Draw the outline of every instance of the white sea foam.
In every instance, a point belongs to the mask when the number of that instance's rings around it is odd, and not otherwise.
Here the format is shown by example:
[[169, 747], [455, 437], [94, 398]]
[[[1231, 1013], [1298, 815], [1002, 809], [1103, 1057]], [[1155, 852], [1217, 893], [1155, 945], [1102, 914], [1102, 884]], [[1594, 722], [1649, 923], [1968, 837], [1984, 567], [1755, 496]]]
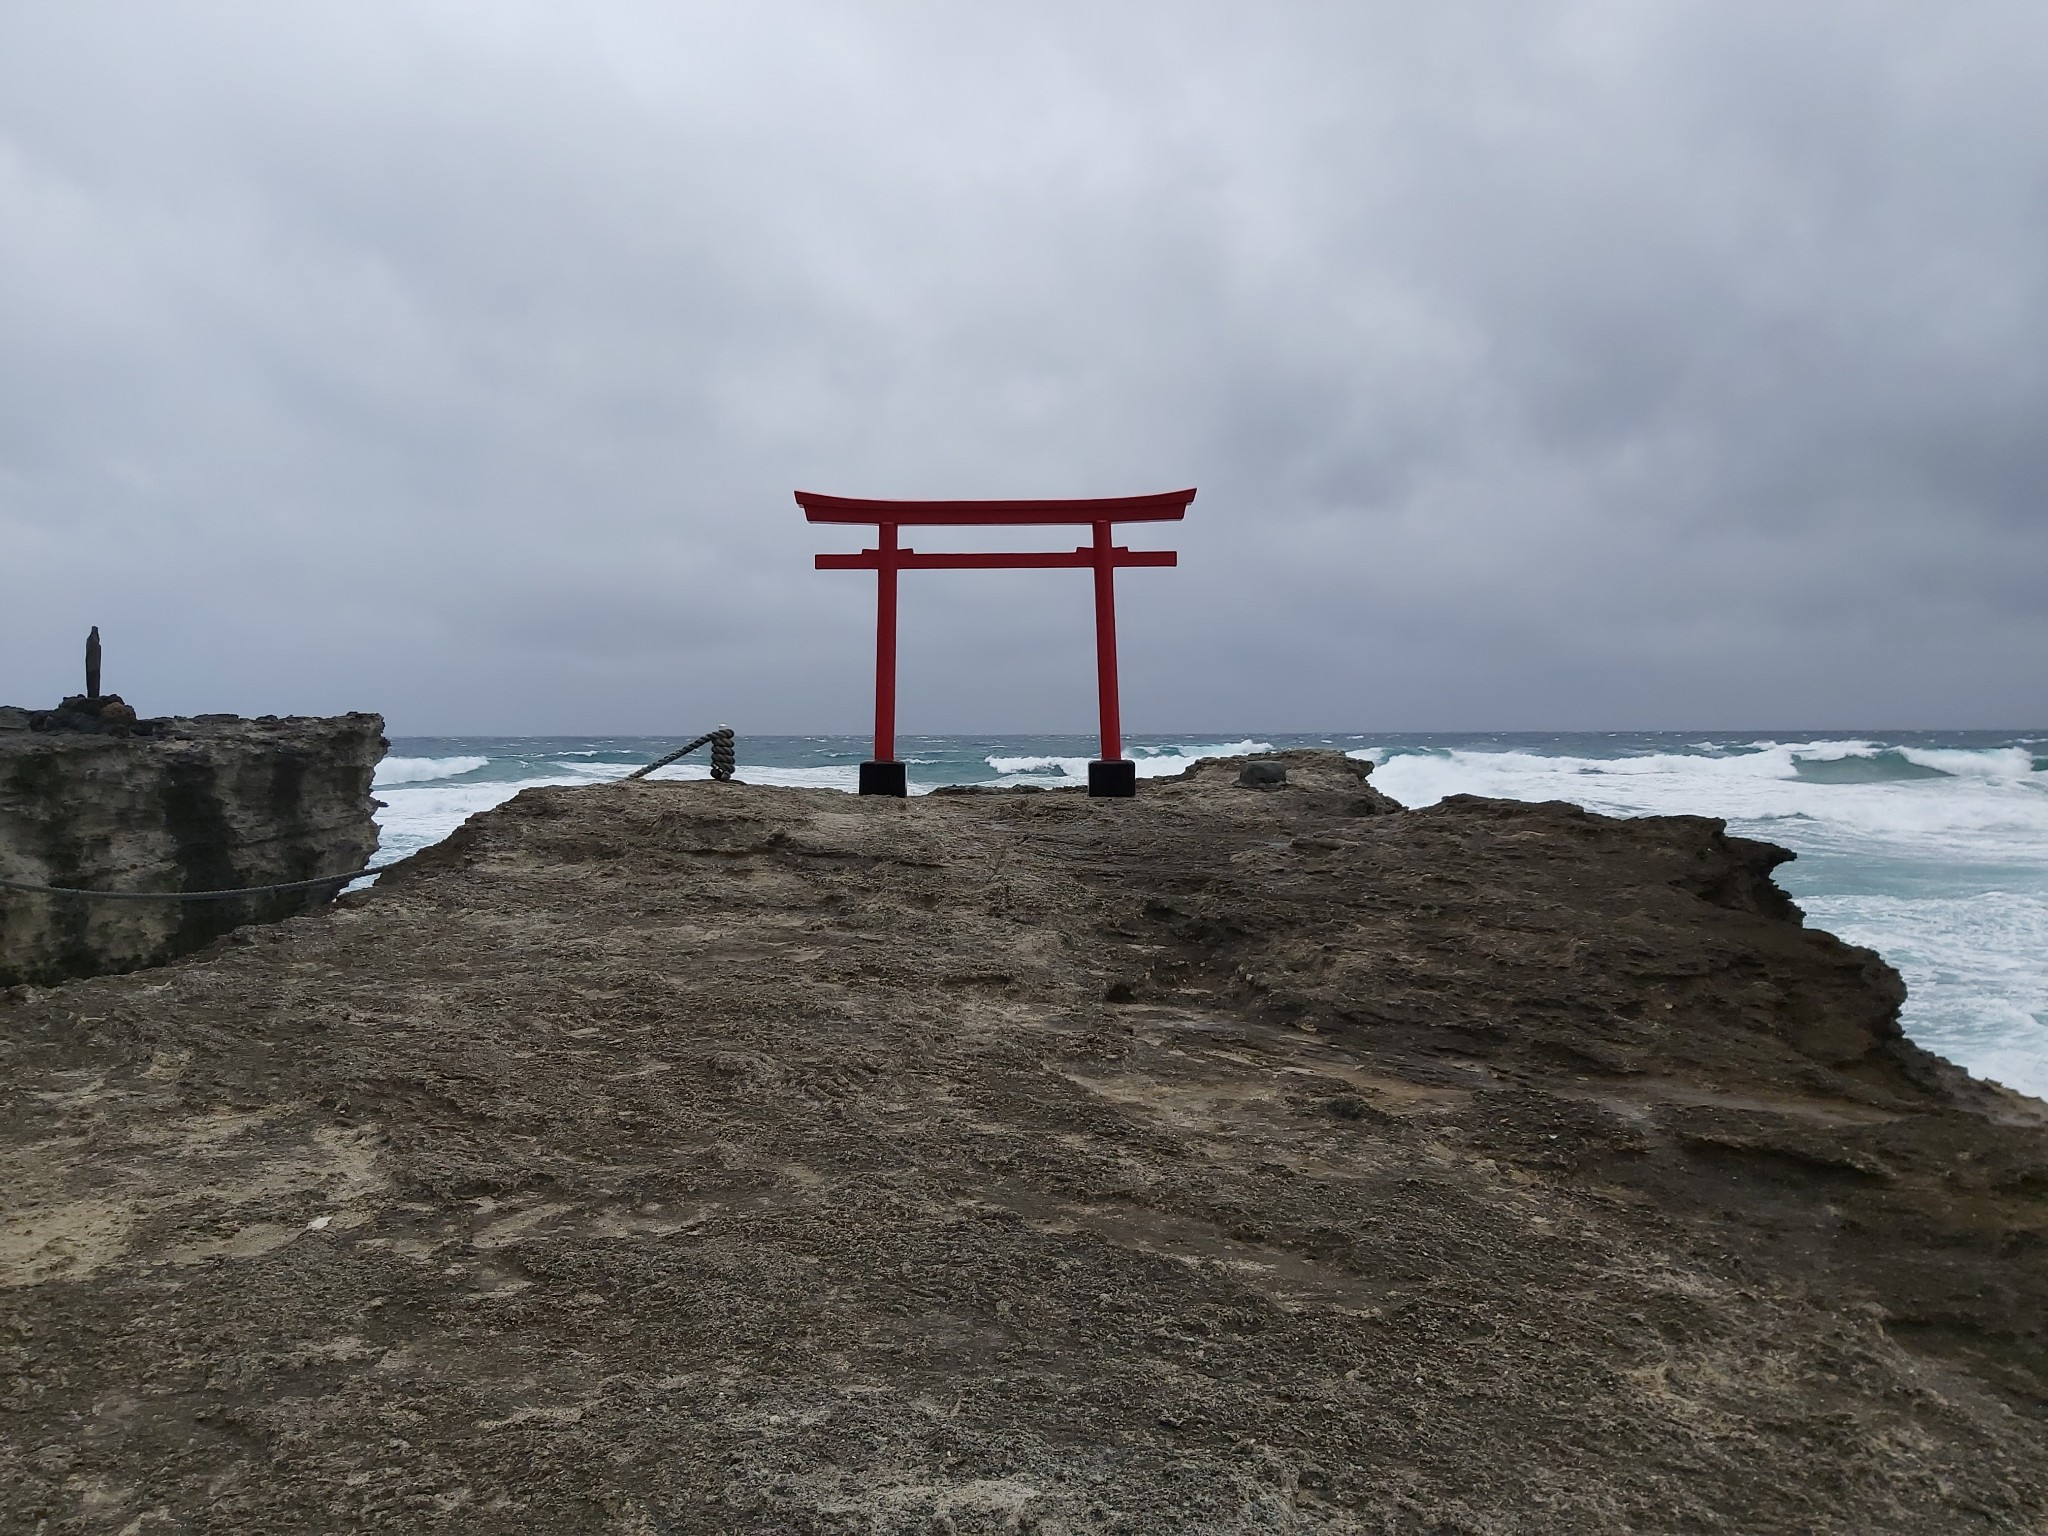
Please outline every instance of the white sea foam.
[[374, 782], [377, 787], [421, 782], [453, 777], [468, 773], [488, 765], [490, 759], [483, 756], [456, 756], [443, 758], [411, 757], [387, 757], [378, 764]]
[[[1200, 759], [1248, 755], [1274, 750], [1270, 743], [1247, 739], [1235, 742], [1188, 746], [1177, 745], [1160, 748], [1135, 747], [1135, 767], [1138, 778], [1159, 778], [1178, 774]], [[998, 784], [1040, 783], [1049, 775], [1077, 784], [1087, 782], [1089, 758], [1085, 756], [1013, 756], [989, 755], [983, 761], [999, 776]]]
[[[855, 792], [858, 788], [859, 768], [854, 764], [799, 767], [777, 767], [749, 764], [743, 766], [738, 776], [747, 784], [795, 788], [818, 788]], [[707, 780], [711, 777], [708, 765], [696, 762], [679, 762], [649, 774], [649, 779], [655, 781]], [[631, 769], [620, 769], [621, 776]]]
[[1696, 814], [1720, 816], [1772, 836], [1771, 823], [1808, 821], [1807, 837], [1848, 848], [1878, 839], [1894, 852], [2034, 861], [2048, 856], [2048, 774], [2032, 771], [2030, 754], [2016, 748], [1981, 751], [1914, 749], [1896, 754], [1941, 774], [1848, 781], [1802, 777], [1801, 763], [1827, 764], [1880, 755], [1869, 742], [1824, 741], [1794, 744], [1758, 743], [1753, 749], [1721, 755], [1653, 753], [1607, 759], [1510, 751], [1439, 749], [1415, 752], [1364, 749], [1353, 754], [1377, 762], [1373, 783], [1407, 805], [1427, 805], [1456, 792], [1528, 800], [1564, 799], [1610, 814]]
[[[596, 781], [608, 781], [624, 777], [637, 770], [640, 764], [586, 761], [558, 760], [553, 765], [564, 776], [553, 782], [576, 783]], [[663, 774], [665, 770], [657, 770], [657, 776]]]
[[2048, 898], [2012, 892], [1992, 891], [1951, 898], [1883, 895], [1804, 896], [1801, 901], [1812, 922], [1851, 942], [1879, 950], [1908, 982], [1907, 1028], [1918, 1043], [2014, 1089], [2048, 1099]]
[[387, 863], [444, 839], [472, 815], [497, 807], [525, 788], [540, 784], [562, 782], [556, 779], [536, 778], [516, 781], [486, 781], [463, 784], [404, 786], [381, 794], [387, 807], [380, 817], [381, 836], [377, 863]]

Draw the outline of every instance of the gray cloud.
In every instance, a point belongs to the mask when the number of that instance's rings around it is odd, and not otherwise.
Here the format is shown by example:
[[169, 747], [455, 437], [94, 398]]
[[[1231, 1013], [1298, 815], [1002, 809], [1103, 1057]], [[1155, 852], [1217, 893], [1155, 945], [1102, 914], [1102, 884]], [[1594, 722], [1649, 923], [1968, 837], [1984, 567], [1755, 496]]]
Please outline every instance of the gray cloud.
[[[810, 570], [810, 554], [855, 540], [802, 524], [793, 487], [877, 495], [1080, 495], [1200, 485], [1175, 570], [1122, 577], [1126, 705], [1132, 729], [2033, 724], [2048, 721], [2048, 261], [2048, 133], [2038, 108], [2048, 12], [2014, 4], [1142, 5], [547, 6], [479, 3], [12, 7], [0, 29], [0, 696], [39, 703], [70, 687], [85, 626], [108, 634], [110, 681], [148, 710], [383, 708], [397, 730], [858, 730], [867, 712], [872, 583]], [[1084, 729], [1092, 720], [1086, 583], [1044, 572], [906, 578], [906, 729]]]

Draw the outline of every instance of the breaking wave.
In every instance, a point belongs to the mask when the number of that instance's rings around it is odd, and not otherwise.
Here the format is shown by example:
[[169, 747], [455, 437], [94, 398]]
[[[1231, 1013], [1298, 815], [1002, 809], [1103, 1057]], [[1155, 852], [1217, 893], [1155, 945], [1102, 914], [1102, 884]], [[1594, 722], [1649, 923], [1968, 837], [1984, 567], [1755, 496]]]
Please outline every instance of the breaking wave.
[[1874, 839], [1892, 848], [1967, 859], [2048, 858], [2048, 775], [2036, 767], [2034, 753], [2016, 746], [1979, 749], [1887, 746], [1863, 740], [1822, 740], [1797, 743], [1766, 741], [1604, 757], [1578, 753], [1456, 747], [1368, 747], [1351, 752], [1376, 763], [1373, 783], [1407, 805], [1426, 805], [1455, 792], [1524, 800], [1568, 800], [1609, 814], [1692, 814], [1721, 816], [1765, 837], [1779, 821], [1808, 821], [1801, 851], [1820, 851], [1813, 839], [1863, 852]]
[[485, 756], [457, 756], [441, 758], [417, 757], [387, 757], [377, 767], [374, 783], [379, 787], [451, 778], [476, 771], [487, 766], [492, 759]]

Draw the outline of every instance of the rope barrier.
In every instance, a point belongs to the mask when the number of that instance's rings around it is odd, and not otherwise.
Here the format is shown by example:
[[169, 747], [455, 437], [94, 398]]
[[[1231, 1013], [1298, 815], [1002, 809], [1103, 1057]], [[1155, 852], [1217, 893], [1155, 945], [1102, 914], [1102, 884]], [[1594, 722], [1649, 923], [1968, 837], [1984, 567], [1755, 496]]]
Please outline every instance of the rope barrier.
[[[192, 892], [125, 892], [55, 887], [0, 878], [0, 890], [38, 895], [109, 900], [148, 901], [202, 901], [231, 899], [339, 885], [379, 871], [384, 865], [305, 880], [240, 888]], [[707, 743], [712, 743], [712, 778], [722, 781], [729, 780], [736, 769], [734, 734], [728, 726], [721, 726], [625, 777], [638, 780]]]
[[0, 890], [45, 895], [94, 898], [107, 900], [188, 901], [223, 900], [249, 896], [308, 889], [344, 883], [378, 871], [374, 868], [367, 867], [349, 873], [318, 877], [308, 880], [250, 887], [193, 892], [124, 892], [56, 887], [0, 879]]
[[711, 774], [715, 780], [724, 781], [731, 779], [735, 768], [734, 734], [730, 727], [722, 725], [626, 776], [630, 780], [641, 779], [707, 743], [712, 743]]

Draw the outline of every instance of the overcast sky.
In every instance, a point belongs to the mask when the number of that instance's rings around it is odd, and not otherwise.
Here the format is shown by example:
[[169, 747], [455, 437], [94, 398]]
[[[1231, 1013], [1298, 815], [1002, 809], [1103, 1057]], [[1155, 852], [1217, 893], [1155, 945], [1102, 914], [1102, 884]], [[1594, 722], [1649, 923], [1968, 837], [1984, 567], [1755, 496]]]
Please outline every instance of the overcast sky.
[[[92, 3], [25, 0], [0, 8], [0, 701], [43, 706], [76, 687], [87, 625], [107, 637], [107, 682], [145, 712], [382, 710], [395, 733], [857, 731], [870, 719], [873, 578], [810, 568], [861, 535], [804, 524], [793, 489], [873, 496], [1072, 496], [1200, 487], [1186, 523], [1127, 531], [1182, 563], [1119, 578], [1126, 726], [1133, 731], [2042, 726], [2048, 715], [2048, 5], [1839, 3], [958, 4]], [[1094, 723], [1087, 577], [1035, 571], [904, 578], [902, 728], [1034, 732]]]

